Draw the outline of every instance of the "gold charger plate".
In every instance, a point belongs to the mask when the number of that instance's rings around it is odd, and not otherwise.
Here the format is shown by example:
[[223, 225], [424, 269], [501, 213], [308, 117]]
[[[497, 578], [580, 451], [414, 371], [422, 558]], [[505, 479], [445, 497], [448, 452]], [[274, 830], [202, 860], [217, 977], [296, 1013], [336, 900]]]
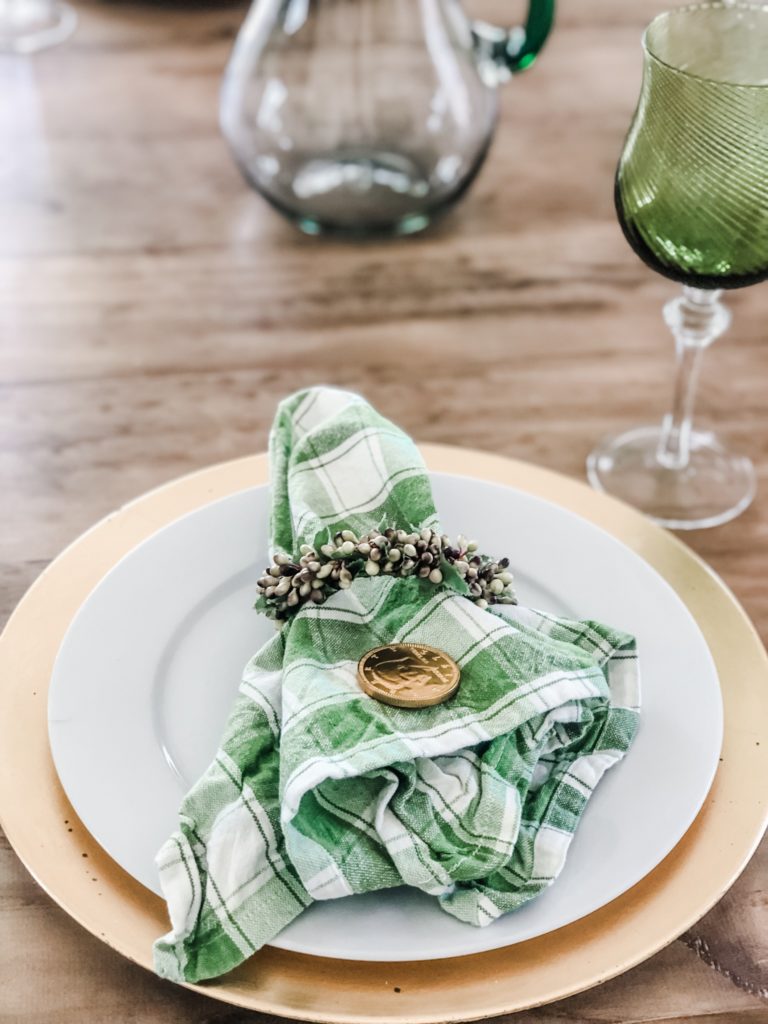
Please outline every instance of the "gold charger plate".
[[[554, 1001], [603, 982], [651, 956], [700, 918], [728, 889], [753, 853], [768, 821], [768, 657], [747, 616], [722, 582], [683, 544], [633, 510], [566, 477], [527, 464], [479, 452], [431, 445], [422, 448], [429, 468], [507, 484], [555, 502], [596, 523], [640, 554], [673, 586], [697, 620], [717, 664], [724, 699], [725, 731], [721, 764], [703, 810], [677, 847], [650, 875], [622, 896], [585, 918], [559, 930], [508, 948], [450, 960], [397, 963], [341, 962], [266, 948], [225, 978], [194, 988], [222, 1001], [281, 1016], [337, 1024], [421, 1024], [478, 1019]], [[164, 903], [117, 866], [81, 826], [58, 781], [50, 755], [47, 733], [47, 691], [55, 655], [72, 618], [92, 588], [121, 557], [159, 528], [210, 501], [267, 481], [268, 460], [262, 455], [217, 465], [172, 482], [141, 497], [103, 520], [66, 549], [33, 584], [9, 621], [0, 641], [0, 744], [7, 769], [0, 774], [0, 821], [16, 852], [42, 887], [78, 922], [117, 951], [149, 969], [153, 939], [168, 929]]]

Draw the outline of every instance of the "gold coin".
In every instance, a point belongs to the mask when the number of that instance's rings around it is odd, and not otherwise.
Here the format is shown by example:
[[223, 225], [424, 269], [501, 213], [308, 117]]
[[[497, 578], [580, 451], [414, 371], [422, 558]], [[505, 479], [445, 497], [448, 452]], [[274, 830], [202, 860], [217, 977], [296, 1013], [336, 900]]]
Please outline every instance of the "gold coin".
[[396, 643], [373, 649], [365, 654], [358, 663], [358, 678], [362, 688], [368, 695], [383, 703], [400, 708], [424, 708], [442, 703], [452, 696], [459, 687], [460, 671], [458, 665], [441, 650], [424, 644]]

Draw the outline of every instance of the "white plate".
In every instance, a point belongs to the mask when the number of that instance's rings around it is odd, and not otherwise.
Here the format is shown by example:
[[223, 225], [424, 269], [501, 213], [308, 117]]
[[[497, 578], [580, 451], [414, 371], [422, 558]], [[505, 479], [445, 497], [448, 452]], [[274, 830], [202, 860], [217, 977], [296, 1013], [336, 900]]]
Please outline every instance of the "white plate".
[[[560, 878], [536, 900], [482, 930], [448, 917], [428, 896], [404, 888], [314, 905], [271, 943], [279, 948], [329, 957], [369, 960], [419, 960], [464, 955], [512, 944], [566, 925], [614, 899], [653, 869], [677, 843], [703, 804], [717, 765], [722, 736], [722, 706], [715, 666], [695, 621], [672, 589], [635, 553], [597, 527], [556, 505], [502, 485], [433, 473], [433, 489], [446, 533], [477, 536], [484, 550], [511, 558], [521, 603], [571, 616], [602, 620], [638, 636], [643, 687], [641, 730], [625, 761], [608, 772], [588, 806]], [[181, 796], [212, 759], [245, 663], [274, 628], [252, 610], [256, 580], [266, 561], [268, 489], [261, 486], [212, 503], [167, 526], [133, 550], [97, 586], [72, 622], [56, 661], [49, 697], [49, 733], [55, 765], [71, 803], [92, 835], [123, 868], [153, 891], [160, 892], [153, 856], [173, 828]]]

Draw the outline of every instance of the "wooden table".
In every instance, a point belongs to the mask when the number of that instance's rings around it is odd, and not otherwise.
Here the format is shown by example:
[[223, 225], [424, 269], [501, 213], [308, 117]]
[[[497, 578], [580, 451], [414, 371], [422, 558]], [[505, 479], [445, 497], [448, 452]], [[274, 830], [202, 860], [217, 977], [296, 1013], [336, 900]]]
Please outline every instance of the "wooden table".
[[[556, 31], [539, 65], [507, 88], [497, 140], [482, 175], [461, 208], [428, 237], [354, 246], [303, 238], [286, 225], [240, 179], [216, 130], [217, 86], [243, 9], [126, 4], [80, 4], [81, 26], [69, 45], [31, 60], [0, 57], [0, 437], [0, 586], [3, 617], [58, 550], [98, 518], [138, 493], [197, 467], [264, 448], [275, 402], [289, 390], [318, 381], [358, 389], [418, 438], [490, 449], [582, 476], [585, 455], [599, 435], [660, 416], [669, 395], [673, 348], [660, 319], [660, 306], [674, 289], [639, 263], [623, 241], [611, 208], [612, 172], [639, 88], [641, 28], [662, 5], [654, 0], [563, 2]], [[244, 1023], [257, 1017], [173, 987], [125, 961], [77, 926], [36, 886], [5, 843], [0, 849], [0, 1020], [42, 1024]], [[537, 1022], [768, 1022], [768, 845], [764, 845], [738, 883], [704, 921], [646, 964], [592, 992], [522, 1016]], [[767, 292], [756, 287], [728, 298], [736, 317], [731, 336], [706, 358], [699, 412], [754, 458], [763, 480], [768, 469], [768, 349], [764, 345]], [[768, 629], [768, 498], [764, 493], [738, 522], [687, 538], [733, 588], [763, 633]], [[497, 0], [474, 11], [503, 21], [509, 5]]]

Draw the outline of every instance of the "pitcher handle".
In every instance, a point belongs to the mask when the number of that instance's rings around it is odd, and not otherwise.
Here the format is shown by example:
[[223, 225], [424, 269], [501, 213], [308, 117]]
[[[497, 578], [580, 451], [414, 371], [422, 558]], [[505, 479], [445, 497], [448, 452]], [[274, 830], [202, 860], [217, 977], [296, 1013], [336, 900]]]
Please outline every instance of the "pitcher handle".
[[552, 26], [554, 16], [555, 0], [529, 0], [528, 14], [524, 25], [506, 29], [481, 21], [474, 20], [471, 27], [482, 72], [496, 84], [507, 79], [512, 75], [531, 66], [540, 52]]

